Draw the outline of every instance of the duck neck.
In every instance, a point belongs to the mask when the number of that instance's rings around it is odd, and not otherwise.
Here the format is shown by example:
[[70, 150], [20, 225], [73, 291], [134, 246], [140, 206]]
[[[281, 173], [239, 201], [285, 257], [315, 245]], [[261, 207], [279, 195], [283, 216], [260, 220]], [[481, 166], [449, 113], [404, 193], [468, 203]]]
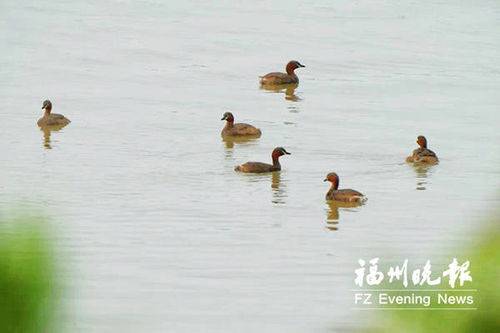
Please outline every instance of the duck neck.
[[296, 76], [296, 73], [295, 75], [294, 71], [297, 67], [297, 65], [293, 62], [289, 62], [286, 66], [286, 71], [288, 75], [292, 76]]
[[427, 142], [426, 138], [422, 137], [419, 137], [417, 142], [420, 147], [426, 149], [427, 147]]
[[274, 154], [273, 152], [272, 156], [273, 166], [280, 166], [279, 160], [279, 156], [281, 155], [277, 154]]
[[233, 127], [234, 125], [234, 120], [228, 120], [230, 119], [226, 120], [226, 123], [225, 128], [227, 128], [228, 129]]
[[50, 115], [51, 111], [51, 109], [52, 108], [49, 107], [45, 108], [44, 116], [46, 116]]
[[332, 181], [332, 185], [331, 186], [330, 191], [334, 191], [338, 190], [338, 185], [339, 187], [338, 181], [334, 180], [336, 181]]

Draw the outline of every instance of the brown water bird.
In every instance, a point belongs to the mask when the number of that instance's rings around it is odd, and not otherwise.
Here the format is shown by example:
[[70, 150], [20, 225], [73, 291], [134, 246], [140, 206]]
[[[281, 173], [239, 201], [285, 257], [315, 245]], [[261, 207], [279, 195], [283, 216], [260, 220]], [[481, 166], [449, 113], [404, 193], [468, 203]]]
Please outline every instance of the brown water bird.
[[306, 67], [297, 61], [293, 60], [286, 65], [285, 70], [286, 68], [286, 73], [276, 72], [269, 73], [265, 75], [260, 77], [260, 81], [261, 85], [270, 85], [295, 84], [299, 83], [298, 77], [295, 73], [294, 70], [298, 68]]
[[42, 106], [42, 110], [45, 110], [43, 117], [38, 120], [37, 124], [39, 127], [52, 126], [65, 126], [69, 124], [70, 120], [60, 114], [57, 114], [51, 113], [52, 108], [52, 104], [49, 100], [45, 100]]
[[243, 123], [234, 123], [234, 115], [230, 112], [225, 112], [221, 120], [226, 120], [226, 124], [221, 133], [223, 137], [231, 136], [235, 136], [239, 137], [244, 136], [251, 136], [256, 137], [261, 135], [261, 130], [249, 124]]
[[363, 202], [368, 199], [361, 193], [355, 190], [351, 189], [338, 189], [339, 183], [339, 178], [337, 174], [333, 172], [330, 172], [323, 181], [330, 181], [332, 184], [330, 189], [325, 196], [326, 200], [330, 200], [346, 202]]
[[416, 143], [420, 146], [412, 152], [412, 156], [408, 156], [406, 159], [407, 162], [412, 163], [417, 163], [434, 164], [439, 162], [438, 158], [436, 154], [431, 150], [427, 148], [427, 139], [423, 136], [418, 136]]
[[278, 147], [273, 150], [272, 155], [272, 160], [273, 164], [270, 164], [258, 162], [248, 162], [241, 165], [235, 167], [235, 171], [250, 173], [261, 173], [272, 172], [281, 170], [281, 166], [279, 162], [279, 157], [283, 155], [290, 155], [290, 153], [286, 151], [283, 147]]

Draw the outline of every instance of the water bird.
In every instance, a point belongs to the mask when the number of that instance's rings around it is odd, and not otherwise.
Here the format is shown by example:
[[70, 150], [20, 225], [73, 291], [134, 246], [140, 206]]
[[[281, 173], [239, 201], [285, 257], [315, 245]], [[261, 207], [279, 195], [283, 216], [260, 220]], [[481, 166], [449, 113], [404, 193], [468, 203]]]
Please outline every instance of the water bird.
[[272, 164], [270, 164], [259, 162], [247, 162], [241, 165], [235, 167], [235, 171], [250, 173], [261, 173], [272, 172], [281, 170], [281, 166], [279, 162], [279, 157], [285, 155], [292, 155], [288, 152], [282, 147], [276, 147], [272, 152], [271, 157], [272, 155]]
[[328, 173], [324, 181], [328, 181], [332, 183], [331, 187], [325, 196], [326, 200], [338, 201], [347, 202], [363, 202], [368, 199], [361, 193], [355, 190], [351, 189], [338, 189], [339, 183], [339, 176], [334, 172], [330, 172], [332, 173]]
[[226, 137], [236, 137], [249, 136], [256, 137], [261, 135], [261, 130], [249, 124], [243, 123], [234, 123], [234, 115], [230, 112], [226, 112], [220, 120], [226, 120], [226, 124], [221, 132], [221, 136]]
[[297, 61], [292, 60], [285, 66], [286, 73], [276, 72], [272, 72], [260, 77], [260, 81], [261, 85], [273, 85], [294, 84], [298, 84], [299, 80], [298, 76], [294, 72], [296, 68], [306, 67]]
[[38, 120], [37, 125], [40, 127], [53, 126], [57, 126], [61, 127], [68, 125], [70, 122], [70, 120], [60, 114], [51, 113], [52, 108], [52, 104], [50, 100], [45, 100], [42, 106], [42, 110], [45, 110], [44, 115]]
[[417, 163], [434, 164], [439, 162], [438, 158], [436, 154], [431, 150], [427, 148], [427, 139], [423, 136], [418, 136], [416, 142], [419, 146], [419, 148], [415, 149], [411, 156], [406, 157], [406, 162], [413, 163]]

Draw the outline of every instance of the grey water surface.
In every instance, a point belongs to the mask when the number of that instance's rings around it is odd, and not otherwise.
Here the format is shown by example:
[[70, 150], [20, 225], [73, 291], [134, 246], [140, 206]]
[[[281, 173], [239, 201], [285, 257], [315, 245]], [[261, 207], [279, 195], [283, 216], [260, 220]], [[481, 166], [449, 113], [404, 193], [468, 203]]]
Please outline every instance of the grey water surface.
[[[500, 1], [463, 1], [237, 1], [58, 1], [3, 1], [0, 5], [0, 123], [0, 206], [18, 205], [46, 213], [57, 223], [57, 245], [65, 267], [61, 273], [66, 282], [61, 319], [66, 332], [319, 332], [355, 330], [365, 325], [364, 314], [351, 310], [357, 259], [379, 256], [384, 260], [451, 258], [457, 254], [450, 249], [481, 228], [480, 219], [499, 203]], [[340, 187], [357, 189], [370, 199], [361, 207], [334, 207], [323, 200], [329, 186], [322, 179], [332, 170], [340, 175]], [[259, 89], [258, 76], [273, 71], [282, 71], [286, 62], [295, 58], [307, 67], [297, 70], [301, 84], [295, 89], [274, 91]], [[227, 111], [263, 130], [262, 138], [247, 142], [224, 142], [220, 136], [222, 114]], [[293, 155], [281, 157], [283, 170], [280, 174], [252, 175], [236, 173], [233, 166], [250, 160], [268, 162], [273, 147], [283, 146]], [[414, 168], [403, 161], [415, 149], [417, 135], [425, 135], [441, 162], [429, 168]], [[59, 131], [41, 131], [36, 125], [43, 99], [52, 99], [54, 112], [66, 115], [73, 123]]]

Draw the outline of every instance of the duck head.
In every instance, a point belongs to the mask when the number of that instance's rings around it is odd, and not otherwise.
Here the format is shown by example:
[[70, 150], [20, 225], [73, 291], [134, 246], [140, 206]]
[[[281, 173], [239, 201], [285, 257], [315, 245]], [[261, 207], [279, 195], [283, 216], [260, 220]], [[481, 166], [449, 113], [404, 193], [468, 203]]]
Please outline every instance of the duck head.
[[286, 70], [287, 74], [292, 75], [294, 75], [294, 70], [298, 68], [304, 67], [306, 67], [299, 62], [294, 60], [293, 60], [289, 62], [288, 63], [286, 66]]
[[292, 154], [288, 152], [282, 147], [277, 147], [273, 150], [272, 154], [273, 158], [285, 155], [290, 155]]
[[427, 141], [425, 137], [426, 136], [418, 136], [416, 143], [422, 148], [427, 148]]
[[50, 112], [52, 108], [52, 104], [50, 100], [45, 100], [42, 105], [42, 110], [45, 110], [46, 113], [50, 113]]
[[225, 112], [222, 118], [221, 119], [221, 120], [225, 120], [229, 122], [234, 122], [234, 117], [232, 113], [230, 112]]
[[328, 181], [332, 183], [332, 187], [333, 186], [335, 190], [338, 189], [339, 183], [339, 179], [338, 175], [334, 172], [331, 172], [330, 174], [329, 172], [324, 180], [324, 182]]

